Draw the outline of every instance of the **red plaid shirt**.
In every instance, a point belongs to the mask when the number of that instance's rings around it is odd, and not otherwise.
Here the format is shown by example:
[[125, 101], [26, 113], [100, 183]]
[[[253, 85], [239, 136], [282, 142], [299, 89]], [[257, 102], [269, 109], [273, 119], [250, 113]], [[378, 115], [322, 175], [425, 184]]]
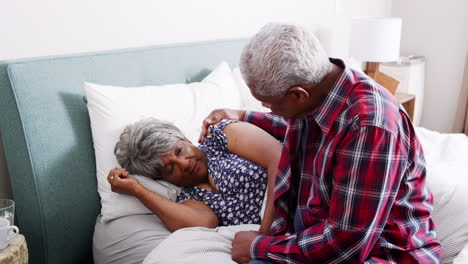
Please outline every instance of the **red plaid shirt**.
[[390, 93], [363, 74], [346, 67], [341, 60], [331, 60], [344, 70], [322, 105], [307, 115], [306, 120], [288, 120], [270, 113], [248, 112], [245, 120], [259, 126], [284, 142], [282, 154], [278, 168], [275, 189], [275, 206], [277, 215], [272, 226], [273, 236], [260, 236], [251, 244], [251, 258], [286, 263], [440, 263], [441, 249], [431, 217], [433, 198], [426, 184], [425, 160], [422, 149], [409, 118], [397, 101]]

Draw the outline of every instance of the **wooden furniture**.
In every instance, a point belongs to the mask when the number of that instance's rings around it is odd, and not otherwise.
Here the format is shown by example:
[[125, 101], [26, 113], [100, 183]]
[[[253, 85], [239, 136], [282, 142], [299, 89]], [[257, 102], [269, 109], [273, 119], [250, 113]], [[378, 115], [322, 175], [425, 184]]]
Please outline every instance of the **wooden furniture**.
[[403, 106], [407, 112], [412, 122], [414, 118], [415, 95], [403, 93], [396, 93], [396, 90], [400, 82], [397, 80], [379, 71], [379, 64], [375, 62], [367, 62], [365, 73], [393, 94]]
[[377, 62], [367, 62], [365, 73], [377, 82], [388, 90], [393, 94], [395, 94], [395, 92], [400, 82], [397, 80], [379, 71], [379, 63]]
[[395, 93], [395, 95], [398, 100], [403, 106], [407, 112], [411, 120], [412, 121], [413, 121], [414, 115], [415, 97], [415, 95], [403, 93]]
[[0, 251], [0, 264], [26, 264], [30, 261], [29, 260], [28, 250], [25, 238], [22, 234], [18, 234], [15, 238], [13, 238], [8, 247], [1, 250]]

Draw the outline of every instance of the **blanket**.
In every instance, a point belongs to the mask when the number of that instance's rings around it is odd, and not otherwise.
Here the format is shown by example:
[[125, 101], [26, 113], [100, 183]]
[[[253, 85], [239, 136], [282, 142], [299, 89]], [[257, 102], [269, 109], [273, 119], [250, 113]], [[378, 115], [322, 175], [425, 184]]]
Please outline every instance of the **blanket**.
[[162, 264], [185, 263], [189, 264], [196, 263], [212, 264], [225, 263], [237, 263], [231, 260], [231, 244], [236, 233], [240, 231], [258, 231], [260, 225], [255, 225], [245, 224], [247, 225], [229, 226], [224, 226], [211, 229], [210, 228], [194, 227], [181, 229], [173, 233], [156, 247], [145, 259], [143, 264]]

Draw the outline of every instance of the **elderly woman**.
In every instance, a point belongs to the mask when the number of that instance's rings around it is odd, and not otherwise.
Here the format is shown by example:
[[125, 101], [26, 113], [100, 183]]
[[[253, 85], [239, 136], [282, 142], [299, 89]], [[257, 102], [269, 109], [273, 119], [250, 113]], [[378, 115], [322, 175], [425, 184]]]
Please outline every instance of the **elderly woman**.
[[[170, 231], [192, 226], [215, 227], [219, 225], [262, 224], [260, 230], [266, 234], [270, 232], [270, 227], [273, 220], [272, 188], [268, 188], [267, 203], [262, 223], [260, 213], [267, 186], [274, 186], [274, 176], [281, 152], [282, 144], [263, 130], [248, 123], [225, 120], [209, 127], [209, 133], [205, 140], [197, 147], [187, 140], [180, 130], [170, 123], [151, 118], [140, 121], [126, 127], [115, 147], [115, 154], [122, 169], [117, 168], [110, 171], [108, 179], [113, 191], [135, 196], [148, 208], [161, 219]], [[164, 180], [183, 188], [175, 203], [162, 196], [147, 189], [129, 174], [138, 174], [158, 180]]]

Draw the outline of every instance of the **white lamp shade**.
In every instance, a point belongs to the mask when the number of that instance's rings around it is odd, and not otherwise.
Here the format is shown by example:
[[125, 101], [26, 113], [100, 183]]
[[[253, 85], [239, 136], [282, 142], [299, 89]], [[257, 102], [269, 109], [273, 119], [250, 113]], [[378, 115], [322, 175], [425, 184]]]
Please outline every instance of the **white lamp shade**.
[[379, 62], [386, 62], [398, 60], [400, 52], [401, 26], [402, 22], [401, 18], [394, 18], [390, 17], [384, 18], [377, 18], [352, 18], [350, 42], [350, 56], [362, 61]]

